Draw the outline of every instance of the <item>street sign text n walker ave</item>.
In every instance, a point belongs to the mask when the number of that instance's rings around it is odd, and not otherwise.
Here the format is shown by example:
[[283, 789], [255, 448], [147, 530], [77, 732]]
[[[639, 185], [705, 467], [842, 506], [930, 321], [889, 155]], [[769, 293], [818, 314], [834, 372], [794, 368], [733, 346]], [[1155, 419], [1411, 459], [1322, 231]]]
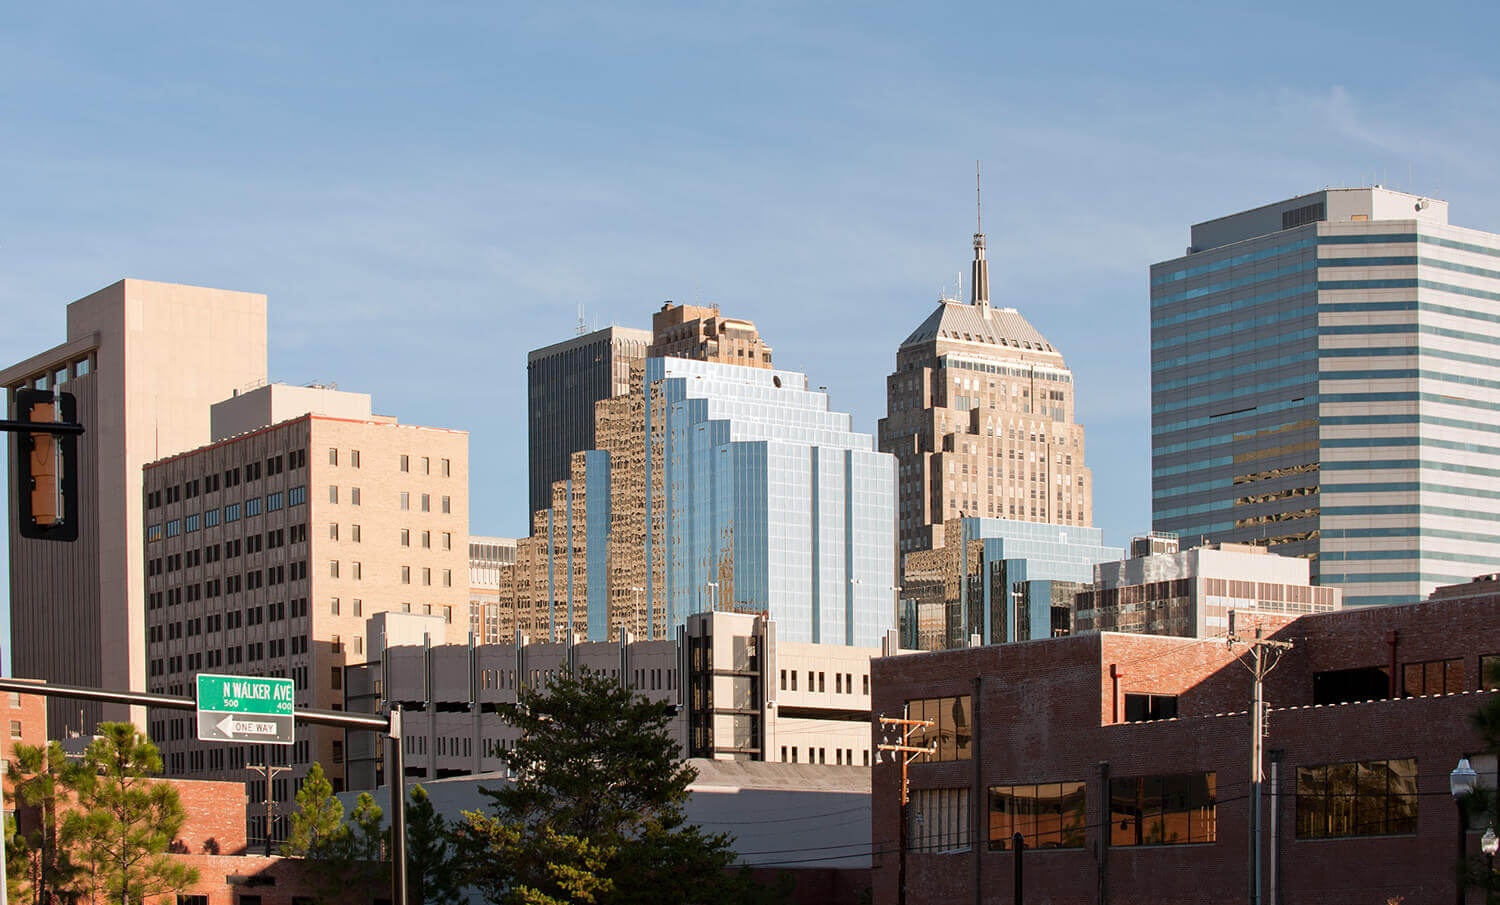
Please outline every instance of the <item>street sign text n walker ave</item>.
[[294, 684], [291, 678], [283, 678], [198, 674], [197, 679], [197, 736], [199, 740], [208, 741], [275, 744], [291, 744], [294, 740]]

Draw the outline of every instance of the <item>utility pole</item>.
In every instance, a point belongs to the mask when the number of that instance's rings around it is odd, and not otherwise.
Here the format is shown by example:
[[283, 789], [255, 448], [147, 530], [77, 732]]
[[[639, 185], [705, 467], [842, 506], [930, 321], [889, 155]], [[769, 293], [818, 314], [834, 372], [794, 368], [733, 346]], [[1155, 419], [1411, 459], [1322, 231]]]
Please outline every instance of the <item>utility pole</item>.
[[1250, 715], [1251, 737], [1249, 843], [1249, 905], [1262, 905], [1262, 804], [1264, 769], [1264, 745], [1267, 713], [1263, 686], [1265, 677], [1279, 662], [1283, 654], [1293, 646], [1291, 642], [1266, 639], [1261, 626], [1256, 625], [1254, 638], [1244, 639], [1238, 635], [1235, 625], [1235, 613], [1232, 609], [1229, 614], [1229, 632], [1226, 642], [1229, 649], [1233, 650], [1236, 644], [1247, 645], [1251, 661], [1239, 660], [1251, 671], [1253, 678], [1253, 697]]
[[936, 753], [936, 743], [923, 747], [908, 745], [911, 734], [920, 728], [929, 728], [935, 725], [934, 720], [911, 720], [904, 715], [901, 719], [881, 716], [880, 723], [885, 726], [900, 726], [900, 735], [898, 744], [878, 744], [878, 750], [896, 752], [901, 762], [899, 854], [898, 871], [898, 905], [906, 905], [906, 894], [907, 813], [909, 800], [908, 766], [918, 755]]
[[263, 803], [265, 807], [265, 828], [264, 851], [265, 856], [270, 857], [272, 853], [272, 833], [274, 800], [271, 789], [273, 779], [277, 774], [290, 771], [290, 767], [272, 765], [268, 762], [260, 765], [247, 765], [246, 769], [252, 772], [264, 773], [265, 779], [264, 799]]

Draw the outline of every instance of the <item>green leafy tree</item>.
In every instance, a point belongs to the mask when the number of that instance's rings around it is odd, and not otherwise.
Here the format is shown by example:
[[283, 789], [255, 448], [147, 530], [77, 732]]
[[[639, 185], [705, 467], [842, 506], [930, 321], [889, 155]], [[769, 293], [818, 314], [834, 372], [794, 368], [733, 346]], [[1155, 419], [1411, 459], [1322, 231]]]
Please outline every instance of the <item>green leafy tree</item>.
[[685, 763], [667, 728], [671, 715], [668, 705], [637, 695], [607, 675], [586, 670], [561, 673], [543, 690], [520, 689], [517, 704], [500, 704], [500, 717], [522, 732], [520, 741], [501, 755], [515, 780], [507, 786], [482, 790], [492, 803], [493, 815], [469, 811], [457, 831], [468, 880], [496, 903], [581, 901], [612, 905], [635, 903], [746, 902], [766, 894], [746, 873], [727, 870], [735, 859], [727, 834], [708, 834], [686, 823], [683, 808], [695, 771]]
[[[16, 836], [16, 846], [27, 854], [27, 861], [21, 866], [27, 885], [26, 900], [45, 905], [58, 901], [76, 875], [69, 853], [59, 845], [58, 805], [60, 796], [66, 799], [71, 776], [79, 768], [69, 763], [59, 743], [52, 742], [46, 746], [17, 745], [7, 766], [7, 777], [11, 783], [16, 805], [35, 814], [34, 825]], [[14, 872], [10, 865], [15, 859], [7, 846], [7, 879], [11, 879]]]
[[162, 771], [162, 760], [154, 744], [131, 723], [100, 723], [79, 770], [70, 773], [68, 785], [76, 798], [76, 808], [69, 810], [63, 819], [59, 835], [60, 844], [71, 852], [72, 861], [82, 869], [69, 885], [75, 893], [124, 905], [137, 905], [153, 898], [181, 892], [198, 881], [198, 872], [165, 853], [184, 823], [185, 815], [175, 787], [152, 778]]
[[[1500, 697], [1490, 696], [1470, 717], [1471, 723], [1483, 741], [1486, 753], [1500, 755]], [[1469, 882], [1486, 892], [1487, 902], [1495, 902], [1500, 896], [1500, 879], [1487, 856], [1465, 859], [1461, 867]], [[1467, 804], [1470, 814], [1489, 813], [1492, 826], [1500, 827], [1495, 790], [1475, 788]], [[1486, 687], [1500, 686], [1500, 664], [1493, 664], [1488, 675], [1484, 676]]]
[[456, 905], [464, 900], [456, 853], [446, 822], [433, 806], [425, 789], [419, 784], [410, 789], [407, 811], [407, 877], [409, 905]]

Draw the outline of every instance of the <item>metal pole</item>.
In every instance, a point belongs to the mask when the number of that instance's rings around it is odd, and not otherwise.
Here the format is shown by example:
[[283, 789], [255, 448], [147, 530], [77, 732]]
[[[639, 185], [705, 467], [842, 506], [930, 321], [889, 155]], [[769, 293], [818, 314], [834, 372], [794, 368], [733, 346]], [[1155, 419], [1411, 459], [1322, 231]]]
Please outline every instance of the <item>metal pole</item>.
[[1250, 716], [1251, 726], [1251, 786], [1249, 831], [1250, 835], [1249, 870], [1249, 898], [1251, 905], [1261, 905], [1261, 816], [1263, 767], [1262, 756], [1263, 684], [1262, 667], [1262, 648], [1258, 643], [1252, 646], [1254, 665], [1253, 703]]
[[1277, 749], [1270, 752], [1270, 812], [1269, 816], [1270, 836], [1270, 844], [1267, 868], [1269, 890], [1267, 898], [1268, 905], [1278, 905], [1279, 900], [1278, 877], [1279, 847], [1279, 769], [1283, 751]]
[[5, 759], [0, 759], [0, 905], [8, 905], [8, 877], [6, 873], [6, 843], [3, 822], [4, 809], [3, 800], [3, 778], [6, 772], [7, 767]]
[[392, 703], [390, 709], [387, 778], [390, 787], [391, 803], [391, 863], [392, 905], [407, 905], [406, 865], [406, 806], [404, 784], [404, 742], [402, 730], [402, 712], [400, 703]]
[[1467, 878], [1466, 847], [1466, 833], [1468, 822], [1468, 795], [1462, 795], [1455, 798], [1458, 812], [1457, 831], [1458, 870], [1456, 877], [1456, 905], [1464, 905], [1466, 897]]
[[1024, 836], [1019, 832], [1015, 832], [1012, 838], [1014, 853], [1014, 883], [1013, 900], [1016, 905], [1023, 905], [1023, 852], [1026, 846]]

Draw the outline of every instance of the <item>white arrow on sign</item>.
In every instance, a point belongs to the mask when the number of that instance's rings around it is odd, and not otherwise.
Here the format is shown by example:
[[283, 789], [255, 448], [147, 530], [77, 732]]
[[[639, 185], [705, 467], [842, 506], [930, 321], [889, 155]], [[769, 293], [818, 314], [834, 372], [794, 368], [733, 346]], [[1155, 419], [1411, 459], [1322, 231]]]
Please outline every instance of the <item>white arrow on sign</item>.
[[278, 725], [274, 722], [267, 722], [238, 718], [232, 715], [228, 715], [216, 724], [216, 728], [226, 736], [251, 735], [263, 735], [274, 736], [278, 735]]

